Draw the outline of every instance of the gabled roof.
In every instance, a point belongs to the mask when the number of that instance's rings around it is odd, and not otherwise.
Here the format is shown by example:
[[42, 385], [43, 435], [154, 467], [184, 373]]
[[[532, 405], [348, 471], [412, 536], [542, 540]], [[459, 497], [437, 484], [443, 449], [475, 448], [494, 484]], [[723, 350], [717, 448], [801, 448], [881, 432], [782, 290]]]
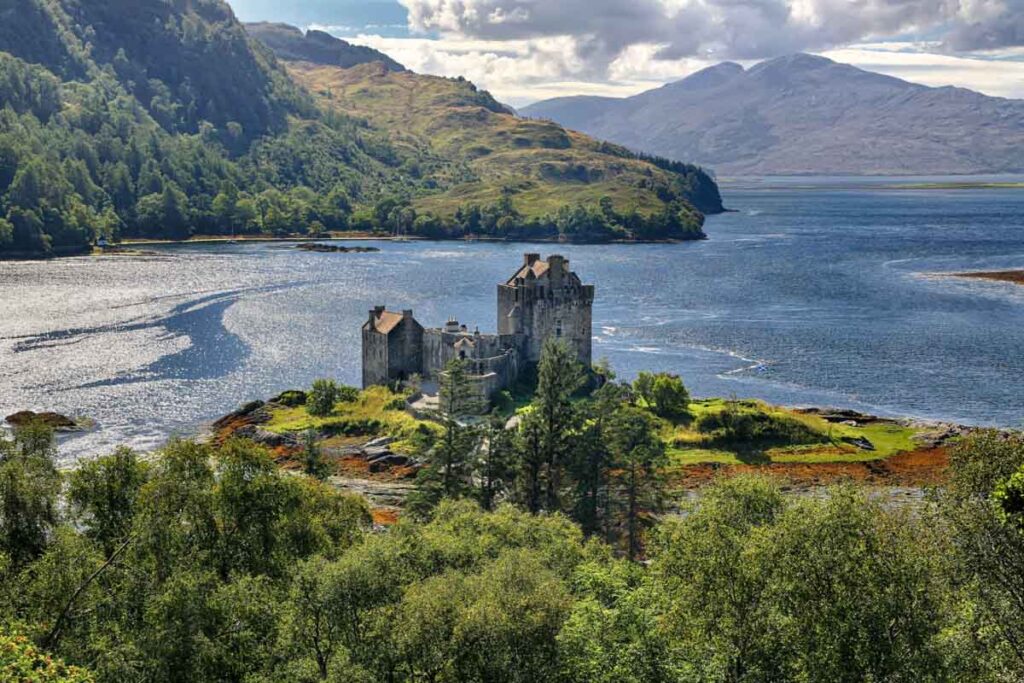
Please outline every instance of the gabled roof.
[[383, 311], [379, 316], [375, 317], [373, 321], [374, 329], [378, 332], [384, 334], [388, 334], [398, 326], [403, 320], [403, 314], [389, 311]]
[[530, 272], [536, 277], [539, 278], [545, 275], [549, 269], [548, 261], [538, 260], [531, 265], [523, 264], [517, 272], [508, 280], [507, 284], [513, 284], [516, 279], [521, 278], [527, 278]]

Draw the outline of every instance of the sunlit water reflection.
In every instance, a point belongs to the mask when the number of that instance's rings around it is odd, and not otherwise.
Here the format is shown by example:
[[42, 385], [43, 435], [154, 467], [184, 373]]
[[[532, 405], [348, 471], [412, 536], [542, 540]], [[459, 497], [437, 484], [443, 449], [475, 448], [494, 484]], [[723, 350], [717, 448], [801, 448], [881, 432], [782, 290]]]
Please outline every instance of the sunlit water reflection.
[[[933, 277], [934, 272], [1024, 267], [1024, 192], [1001, 190], [905, 192], [867, 188], [763, 189], [727, 187], [727, 202], [739, 211], [709, 219], [707, 242], [674, 245], [558, 246], [585, 280], [597, 284], [594, 322], [595, 356], [607, 356], [623, 377], [644, 369], [678, 371], [696, 394], [754, 396], [789, 404], [843, 405], [873, 412], [1019, 426], [1024, 414], [1024, 286]], [[486, 331], [495, 328], [495, 284], [513, 272], [524, 251], [551, 252], [551, 245], [411, 242], [379, 244], [380, 254], [314, 254], [279, 244], [161, 247], [156, 256], [88, 258], [0, 264], [0, 413], [41, 408], [93, 418], [98, 428], [61, 445], [68, 460], [124, 443], [151, 449], [173, 434], [193, 434], [205, 423], [243, 402], [329, 376], [354, 385], [359, 379], [359, 326], [374, 303], [413, 309], [424, 324], [439, 324], [451, 314]]]

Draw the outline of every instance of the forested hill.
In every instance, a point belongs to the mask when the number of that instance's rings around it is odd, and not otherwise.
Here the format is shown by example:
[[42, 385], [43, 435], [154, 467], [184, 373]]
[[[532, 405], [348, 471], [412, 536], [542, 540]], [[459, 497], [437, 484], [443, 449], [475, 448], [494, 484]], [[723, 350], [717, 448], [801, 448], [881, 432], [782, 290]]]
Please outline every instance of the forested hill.
[[366, 63], [379, 62], [394, 71], [404, 71], [405, 67], [384, 53], [369, 47], [354, 45], [318, 30], [309, 30], [305, 33], [296, 27], [280, 23], [258, 22], [245, 24], [245, 28], [248, 33], [270, 48], [282, 59], [301, 60], [348, 68]]
[[108, 75], [136, 99], [163, 128], [171, 132], [196, 133], [204, 121], [227, 133], [229, 122], [233, 131], [247, 140], [286, 129], [288, 114], [310, 114], [310, 104], [269, 55], [254, 49], [243, 27], [236, 21], [230, 7], [220, 0], [27, 0], [6, 14], [0, 28], [0, 49], [26, 61], [39, 64], [63, 80], [97, 81]]
[[[459, 235], [467, 228], [453, 214], [425, 214], [422, 197], [448, 194], [456, 205], [460, 186], [477, 180], [471, 170], [453, 178], [450, 163], [435, 173], [435, 152], [422, 147], [396, 144], [396, 135], [366, 117], [349, 115], [345, 107], [327, 106], [322, 92], [315, 96], [295, 80], [271, 50], [250, 36], [222, 0], [26, 0], [0, 4], [0, 256], [82, 252], [97, 239], [130, 236], [181, 238], [194, 234], [266, 233], [285, 234], [360, 229]], [[534, 236], [556, 236], [566, 228], [572, 239], [598, 239], [607, 236], [683, 236], [699, 234], [702, 216], [685, 200], [711, 196], [703, 208], [714, 210], [718, 194], [713, 182], [689, 167], [664, 170], [615, 151], [640, 172], [601, 180], [614, 200], [614, 212], [603, 211], [594, 192], [569, 192], [553, 209], [578, 208], [585, 219], [557, 225], [553, 218], [527, 224], [518, 202], [507, 200], [531, 181], [513, 172], [501, 179], [501, 212], [491, 211], [493, 225], [502, 217], [509, 237], [528, 227]], [[326, 33], [312, 38], [324, 61], [338, 64], [343, 50]], [[643, 201], [624, 200], [623, 188], [643, 182]], [[586, 173], [563, 182], [587, 189], [595, 178]]]

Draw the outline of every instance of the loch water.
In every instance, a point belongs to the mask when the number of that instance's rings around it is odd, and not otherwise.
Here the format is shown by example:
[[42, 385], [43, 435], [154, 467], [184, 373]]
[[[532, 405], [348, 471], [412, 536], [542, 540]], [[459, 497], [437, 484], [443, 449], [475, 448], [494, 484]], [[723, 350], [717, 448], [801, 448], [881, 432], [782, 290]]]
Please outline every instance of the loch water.
[[411, 309], [425, 325], [442, 324], [450, 315], [485, 332], [495, 330], [495, 285], [515, 271], [524, 251], [562, 252], [585, 281], [596, 285], [593, 349], [627, 379], [643, 369], [679, 372], [694, 394], [761, 398], [789, 405], [843, 406], [873, 413], [1015, 427], [1024, 424], [1024, 285], [942, 277], [937, 273], [1024, 268], [1024, 189], [894, 189], [893, 183], [923, 182], [929, 179], [788, 179], [724, 181], [723, 192], [731, 212], [707, 220], [708, 241], [668, 245], [562, 245], [482, 242], [381, 242], [379, 254], [308, 253], [283, 242], [146, 247], [150, 255], [72, 258], [42, 262], [0, 262], [0, 416], [22, 409], [51, 410], [94, 419], [95, 429], [61, 442], [66, 463], [125, 443], [146, 450], [174, 435], [189, 435], [244, 402], [327, 377], [357, 385], [360, 375], [360, 327], [373, 304]]

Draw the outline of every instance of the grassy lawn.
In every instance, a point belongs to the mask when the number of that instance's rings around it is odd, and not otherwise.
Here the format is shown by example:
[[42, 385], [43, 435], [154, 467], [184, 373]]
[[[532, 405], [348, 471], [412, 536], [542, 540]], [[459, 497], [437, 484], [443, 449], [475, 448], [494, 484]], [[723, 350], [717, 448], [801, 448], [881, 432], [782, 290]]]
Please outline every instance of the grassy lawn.
[[417, 419], [405, 411], [403, 402], [404, 396], [392, 393], [389, 389], [382, 387], [372, 387], [361, 392], [357, 400], [350, 402], [339, 402], [330, 416], [320, 417], [310, 415], [305, 406], [287, 407], [276, 407], [271, 412], [271, 419], [263, 428], [275, 433], [300, 433], [311, 428], [340, 437], [358, 437], [363, 441], [382, 436], [390, 436], [399, 440], [391, 447], [400, 453], [405, 442], [419, 430], [425, 429], [436, 431], [440, 428], [433, 423]]
[[[819, 416], [806, 414], [753, 400], [729, 401], [723, 399], [709, 399], [691, 402], [689, 417], [672, 422], [665, 421], [662, 432], [672, 466], [681, 466], [703, 464], [830, 463], [880, 460], [917, 448], [912, 438], [918, 430], [890, 422], [867, 422], [856, 426], [831, 423]], [[745, 417], [757, 428], [752, 432], [737, 432], [726, 428], [710, 429], [723, 421], [718, 418], [727, 412]], [[852, 440], [867, 440], [875, 450], [869, 450], [853, 445]]]

